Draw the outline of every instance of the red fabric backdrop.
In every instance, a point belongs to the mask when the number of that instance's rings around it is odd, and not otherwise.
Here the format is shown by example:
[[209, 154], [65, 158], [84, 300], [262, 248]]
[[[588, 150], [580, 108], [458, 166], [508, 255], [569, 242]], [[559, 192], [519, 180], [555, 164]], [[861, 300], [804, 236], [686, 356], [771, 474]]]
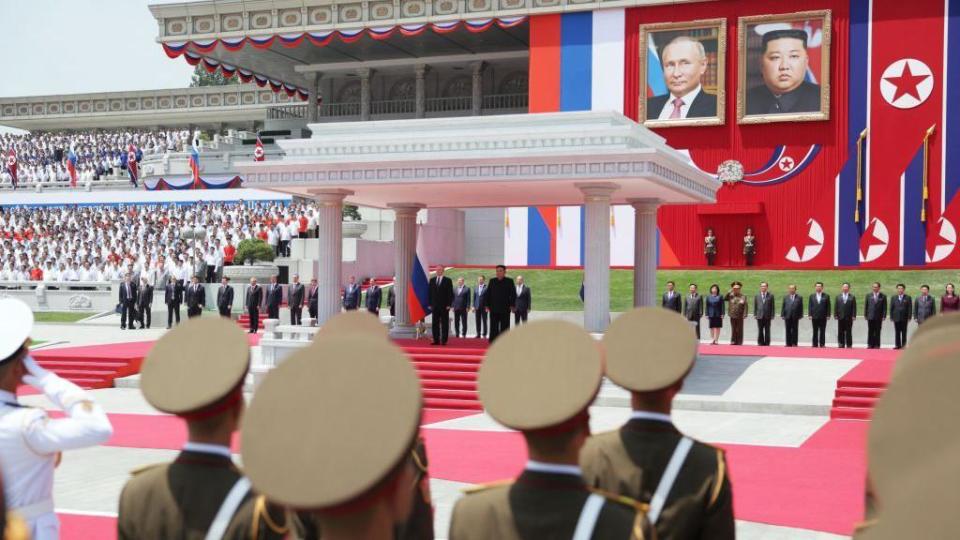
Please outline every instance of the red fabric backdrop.
[[[741, 0], [734, 2], [716, 2], [627, 9], [625, 114], [636, 120], [639, 95], [646, 87], [640, 76], [638, 31], [641, 24], [727, 17], [726, 85], [726, 122], [724, 126], [701, 127], [682, 127], [656, 130], [673, 148], [690, 149], [695, 162], [704, 170], [714, 172], [722, 161], [733, 159], [740, 161], [748, 172], [767, 162], [776, 146], [821, 144], [820, 153], [807, 169], [788, 181], [773, 186], [757, 187], [743, 184], [722, 187], [718, 193], [718, 203], [761, 202], [763, 211], [756, 214], [699, 214], [696, 206], [673, 206], [661, 208], [658, 217], [663, 252], [674, 252], [677, 266], [694, 266], [704, 264], [702, 239], [708, 226], [715, 230], [719, 243], [717, 265], [743, 266], [742, 239], [745, 228], [752, 225], [758, 240], [757, 265], [772, 267], [833, 267], [835, 177], [846, 159], [849, 25], [849, 0], [782, 0], [774, 3], [767, 0]], [[832, 45], [830, 71], [830, 117], [828, 121], [738, 125], [736, 119], [738, 71], [738, 17], [771, 13], [791, 13], [818, 9], [832, 9]], [[815, 258], [805, 263], [791, 263], [784, 258], [793, 245], [800, 250], [808, 243], [809, 219], [815, 219], [824, 229], [824, 247]], [[668, 258], [661, 258], [661, 265], [669, 266], [673, 263]]]

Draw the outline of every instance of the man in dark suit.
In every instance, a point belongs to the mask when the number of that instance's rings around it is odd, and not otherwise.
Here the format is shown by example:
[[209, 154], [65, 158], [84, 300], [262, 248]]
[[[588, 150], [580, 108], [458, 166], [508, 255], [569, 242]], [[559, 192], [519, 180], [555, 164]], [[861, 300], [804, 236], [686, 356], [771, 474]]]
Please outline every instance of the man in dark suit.
[[488, 325], [487, 300], [487, 285], [485, 282], [485, 276], [478, 276], [478, 281], [475, 293], [473, 296], [472, 308], [475, 313], [475, 323], [476, 333], [475, 338], [479, 339], [487, 336]]
[[121, 318], [121, 329], [126, 329], [128, 320], [129, 320], [129, 328], [133, 330], [136, 317], [136, 305], [138, 293], [137, 285], [132, 280], [132, 275], [129, 273], [124, 276], [124, 281], [120, 286], [119, 295], [119, 299]]
[[378, 317], [379, 317], [379, 312], [382, 302], [382, 290], [371, 278], [371, 285], [367, 288], [365, 298], [365, 306], [368, 312]]
[[266, 318], [273, 319], [279, 319], [279, 311], [282, 300], [282, 289], [278, 282], [277, 276], [271, 276], [270, 283], [266, 288], [265, 293], [265, 301], [268, 314]]
[[882, 324], [887, 315], [887, 300], [885, 295], [880, 291], [881, 287], [879, 282], [872, 283], [872, 291], [866, 296], [864, 316], [868, 324], [868, 348], [875, 349], [880, 349]]
[[221, 317], [230, 318], [234, 299], [234, 292], [233, 287], [229, 284], [230, 278], [225, 276], [221, 280], [221, 285], [217, 293], [217, 305], [219, 314]]
[[689, 289], [689, 294], [683, 299], [683, 315], [691, 324], [694, 328], [697, 339], [700, 340], [700, 320], [703, 315], [703, 297], [698, 294], [698, 289], [696, 284], [690, 284]]
[[311, 279], [310, 286], [307, 297], [308, 311], [310, 318], [316, 320], [318, 313], [318, 283], [316, 278]]
[[467, 329], [467, 313], [471, 306], [471, 289], [465, 285], [464, 278], [460, 277], [454, 290], [454, 294], [452, 304], [452, 309], [454, 316], [455, 337], [466, 337]]
[[682, 300], [679, 294], [675, 289], [675, 283], [669, 280], [666, 284], [667, 291], [663, 294], [661, 304], [663, 308], [670, 309], [678, 313], [682, 313]]
[[757, 323], [758, 331], [758, 345], [763, 346], [770, 346], [770, 331], [771, 321], [774, 316], [774, 309], [775, 302], [774, 295], [768, 292], [768, 282], [760, 282], [760, 292], [754, 297], [754, 312]]
[[187, 314], [188, 318], [199, 317], [205, 305], [205, 290], [203, 285], [199, 283], [199, 278], [195, 275], [191, 277], [191, 282], [185, 293], [185, 298], [188, 308]]
[[259, 326], [259, 317], [260, 307], [263, 301], [263, 290], [258, 284], [256, 278], [251, 278], [250, 283], [250, 287], [247, 289], [245, 301], [245, 308], [248, 314], [250, 327], [249, 328], [249, 333], [257, 333]]
[[305, 291], [304, 285], [300, 281], [299, 274], [294, 274], [292, 278], [293, 282], [288, 288], [288, 303], [290, 311], [290, 325], [302, 325], [302, 310], [304, 301]]
[[355, 276], [350, 276], [348, 284], [344, 288], [343, 299], [342, 303], [344, 310], [349, 311], [359, 309], [361, 298], [361, 291], [360, 287], [356, 282]]
[[803, 301], [801, 296], [796, 293], [796, 287], [793, 283], [788, 286], [788, 292], [783, 301], [781, 308], [781, 316], [785, 323], [786, 337], [786, 347], [796, 347], [798, 344], [798, 331], [799, 321], [803, 316]]
[[913, 302], [911, 297], [905, 293], [905, 285], [901, 283], [896, 285], [897, 295], [891, 298], [890, 305], [890, 317], [894, 324], [895, 330], [895, 349], [901, 349], [907, 345], [907, 328], [910, 321], [913, 317], [912, 310], [913, 306]]
[[444, 276], [444, 268], [438, 265], [435, 270], [436, 274], [429, 282], [428, 300], [432, 314], [432, 323], [433, 345], [447, 345], [449, 330], [449, 311], [452, 305], [453, 297], [453, 289], [452, 282], [449, 278]]
[[526, 324], [529, 312], [532, 306], [531, 292], [529, 287], [524, 284], [524, 280], [522, 276], [516, 277], [516, 298], [514, 316], [514, 324], [518, 326], [522, 323]]
[[918, 324], [919, 325], [936, 314], [936, 308], [934, 299], [929, 294], [929, 285], [922, 285], [920, 289], [922, 294], [916, 298], [913, 311], [914, 317]]
[[171, 329], [175, 318], [176, 324], [180, 324], [180, 309], [183, 299], [183, 290], [179, 280], [174, 276], [169, 276], [165, 288], [165, 296], [164, 301], [167, 307], [168, 315], [168, 322], [167, 329]]
[[827, 321], [831, 314], [831, 299], [829, 294], [823, 292], [824, 284], [818, 281], [815, 285], [815, 292], [808, 297], [808, 314], [812, 322], [813, 335], [812, 342], [812, 346], [821, 348], [825, 346], [825, 333]]
[[139, 312], [139, 329], [145, 328], [149, 329], [152, 321], [152, 305], [154, 292], [154, 288], [149, 283], [146, 277], [141, 277], [141, 282], [138, 293], [137, 300], [137, 308]]
[[394, 279], [394, 284], [389, 288], [387, 301], [390, 315], [391, 317], [395, 317], [396, 295], [395, 289], [396, 291], [395, 277]]
[[838, 348], [852, 348], [852, 326], [857, 314], [856, 297], [850, 293], [850, 283], [843, 283], [841, 292], [837, 297], [834, 312], [834, 316], [837, 321], [838, 327]]
[[510, 329], [510, 314], [515, 309], [516, 295], [515, 284], [511, 278], [506, 277], [506, 267], [502, 265], [497, 265], [495, 278], [491, 279], [488, 287], [486, 309], [489, 315], [489, 340], [491, 345], [500, 334]]
[[677, 120], [689, 118], [717, 117], [717, 99], [715, 95], [706, 93], [702, 86], [702, 79], [708, 69], [708, 62], [704, 46], [700, 41], [684, 34], [674, 38], [662, 48], [660, 55], [665, 83], [669, 93], [647, 99], [647, 120]]
[[809, 63], [806, 31], [801, 29], [780, 29], [767, 32], [762, 37], [763, 53], [761, 57], [761, 73], [764, 83], [748, 90], [746, 96], [746, 115], [817, 112], [821, 109], [821, 87], [806, 80]]

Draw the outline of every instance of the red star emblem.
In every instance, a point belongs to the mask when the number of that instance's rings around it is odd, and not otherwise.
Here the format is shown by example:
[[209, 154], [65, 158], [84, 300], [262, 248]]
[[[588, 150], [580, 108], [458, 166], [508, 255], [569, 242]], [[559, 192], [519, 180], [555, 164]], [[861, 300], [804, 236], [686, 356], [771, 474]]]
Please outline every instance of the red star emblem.
[[896, 86], [896, 92], [890, 103], [895, 102], [901, 97], [905, 95], [910, 95], [919, 101], [921, 98], [917, 86], [931, 76], [927, 75], [913, 75], [911, 71], [909, 62], [905, 62], [903, 70], [899, 77], [888, 77], [883, 79]]

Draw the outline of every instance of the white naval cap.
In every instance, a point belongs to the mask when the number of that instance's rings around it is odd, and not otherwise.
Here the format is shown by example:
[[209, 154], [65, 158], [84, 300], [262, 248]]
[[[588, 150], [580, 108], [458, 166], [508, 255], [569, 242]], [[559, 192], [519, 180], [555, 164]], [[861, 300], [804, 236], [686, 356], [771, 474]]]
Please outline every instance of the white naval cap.
[[13, 298], [0, 299], [0, 310], [6, 322], [0, 326], [0, 361], [8, 358], [21, 348], [30, 335], [33, 327], [34, 319], [32, 311], [23, 301]]

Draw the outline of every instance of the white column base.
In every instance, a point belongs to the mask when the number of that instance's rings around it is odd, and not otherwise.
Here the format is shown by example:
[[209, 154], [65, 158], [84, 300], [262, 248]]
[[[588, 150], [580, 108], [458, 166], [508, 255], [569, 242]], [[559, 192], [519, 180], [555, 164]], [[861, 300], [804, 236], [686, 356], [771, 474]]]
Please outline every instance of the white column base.
[[610, 196], [619, 187], [612, 183], [576, 184], [585, 197], [584, 226], [584, 240], [585, 245], [584, 256], [584, 327], [588, 332], [600, 333], [605, 331], [610, 321]]

